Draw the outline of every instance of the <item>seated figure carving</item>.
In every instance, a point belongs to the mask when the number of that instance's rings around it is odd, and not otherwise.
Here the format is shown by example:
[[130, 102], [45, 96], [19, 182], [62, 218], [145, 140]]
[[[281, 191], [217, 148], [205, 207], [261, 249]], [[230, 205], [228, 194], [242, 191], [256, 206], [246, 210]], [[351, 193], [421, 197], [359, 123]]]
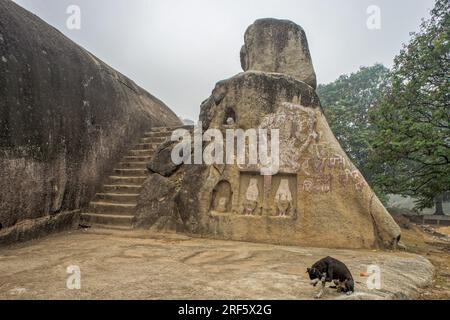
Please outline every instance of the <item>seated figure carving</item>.
[[291, 212], [294, 208], [292, 201], [292, 194], [289, 188], [289, 181], [286, 179], [282, 179], [281, 181], [275, 197], [275, 201], [277, 212], [277, 216], [285, 217], [290, 215], [293, 212]]
[[226, 197], [221, 197], [218, 202], [218, 204], [216, 210], [217, 211], [222, 213], [227, 212], [227, 208], [228, 200]]
[[250, 179], [249, 185], [246, 192], [244, 203], [243, 214], [248, 215], [252, 215], [259, 214], [261, 210], [260, 209], [258, 205], [259, 193], [258, 183], [257, 179], [251, 178], [253, 179]]

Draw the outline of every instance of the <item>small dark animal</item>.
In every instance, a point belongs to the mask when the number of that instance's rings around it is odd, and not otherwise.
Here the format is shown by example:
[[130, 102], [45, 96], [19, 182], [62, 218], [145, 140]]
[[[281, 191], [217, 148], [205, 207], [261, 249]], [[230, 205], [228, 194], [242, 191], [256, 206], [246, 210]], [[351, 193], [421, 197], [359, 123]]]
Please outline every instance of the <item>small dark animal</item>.
[[315, 298], [321, 298], [324, 293], [325, 289], [326, 282], [334, 282], [335, 286], [331, 288], [336, 288], [338, 292], [343, 292], [350, 296], [354, 291], [354, 281], [352, 276], [349, 270], [346, 265], [338, 260], [331, 257], [327, 257], [320, 260], [314, 264], [311, 268], [307, 268], [307, 272], [309, 275], [312, 285], [315, 286], [321, 281], [322, 287], [319, 293]]

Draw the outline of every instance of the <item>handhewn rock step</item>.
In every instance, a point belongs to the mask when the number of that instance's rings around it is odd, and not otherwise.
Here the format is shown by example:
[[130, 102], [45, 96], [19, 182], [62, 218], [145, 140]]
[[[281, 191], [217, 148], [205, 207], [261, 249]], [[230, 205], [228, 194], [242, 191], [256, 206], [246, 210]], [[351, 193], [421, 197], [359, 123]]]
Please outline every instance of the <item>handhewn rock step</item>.
[[155, 145], [155, 144], [157, 145], [169, 139], [169, 137], [165, 138], [160, 138], [148, 137], [146, 138], [141, 138], [141, 143], [150, 143]]
[[127, 185], [116, 184], [114, 185], [104, 185], [103, 188], [104, 192], [109, 193], [139, 193], [141, 188], [141, 185], [131, 185], [133, 184]]
[[136, 204], [139, 194], [137, 193], [99, 193], [98, 192], [97, 197], [100, 201], [114, 202], [121, 203], [127, 203]]
[[134, 148], [140, 150], [154, 150], [158, 147], [160, 143], [152, 142], [143, 142], [135, 145]]
[[132, 229], [135, 209], [142, 185], [149, 176], [149, 172], [147, 166], [153, 155], [160, 145], [169, 138], [174, 128], [164, 128], [161, 130], [153, 130], [146, 133], [121, 161], [114, 170], [114, 175], [110, 176], [108, 184], [104, 185], [102, 191], [96, 195], [95, 200], [90, 203], [89, 212], [82, 215], [82, 220], [85, 224], [95, 228], [108, 228], [126, 230]]
[[101, 233], [103, 234], [109, 230], [112, 231], [132, 231], [133, 229], [133, 224], [113, 225], [101, 224], [93, 223], [89, 223], [90, 227], [89, 232], [92, 233]]
[[141, 169], [145, 169], [148, 162], [144, 161], [139, 162], [135, 162], [129, 161], [131, 162], [120, 162], [119, 165], [120, 168], [127, 168], [131, 169], [132, 168]]
[[162, 137], [166, 138], [170, 136], [171, 134], [171, 132], [169, 131], [165, 132], [146, 132], [144, 136], [147, 137]]
[[132, 176], [145, 176], [147, 173], [148, 175], [148, 170], [144, 168], [145, 169], [129, 168], [125, 169], [121, 169], [117, 168], [118, 169], [114, 169], [114, 173], [119, 176], [131, 177]]
[[184, 129], [188, 130], [193, 129], [194, 126], [188, 125], [184, 126], [174, 127], [155, 127], [151, 129], [151, 132], [169, 132], [173, 131], [177, 129]]
[[112, 215], [106, 214], [86, 213], [81, 214], [81, 219], [83, 223], [92, 224], [109, 225], [122, 226], [126, 225], [132, 227], [134, 216], [132, 215]]
[[110, 176], [109, 178], [112, 183], [110, 184], [127, 184], [138, 185], [142, 185], [148, 177], [146, 176], [139, 177], [139, 176], [126, 177], [124, 176]]
[[148, 163], [151, 160], [152, 156], [126, 156], [122, 159], [125, 161], [136, 162], [144, 162]]
[[94, 212], [98, 214], [102, 213], [112, 215], [122, 215], [133, 214], [134, 211], [136, 207], [136, 204], [115, 203], [109, 202], [91, 202], [89, 208], [90, 212]]
[[130, 156], [151, 156], [153, 155], [153, 151], [151, 150], [130, 150], [129, 153]]

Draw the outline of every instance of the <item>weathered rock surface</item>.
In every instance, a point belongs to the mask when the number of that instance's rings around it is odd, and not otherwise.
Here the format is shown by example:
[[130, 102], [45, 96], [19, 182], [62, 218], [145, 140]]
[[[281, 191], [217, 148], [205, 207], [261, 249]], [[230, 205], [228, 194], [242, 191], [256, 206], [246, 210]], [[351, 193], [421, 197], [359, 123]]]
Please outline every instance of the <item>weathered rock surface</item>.
[[0, 246], [5, 246], [20, 242], [36, 239], [47, 236], [49, 234], [75, 228], [78, 224], [80, 212], [78, 211], [73, 211], [52, 215], [46, 216], [34, 219], [24, 220], [9, 228], [3, 228], [0, 232]]
[[182, 165], [180, 164], [176, 164], [172, 161], [171, 156], [172, 150], [176, 142], [171, 141], [167, 141], [162, 144], [157, 150], [151, 161], [148, 163], [147, 167], [150, 172], [159, 174], [165, 177], [170, 176], [175, 173], [177, 169]]
[[0, 228], [8, 228], [21, 221], [79, 208], [88, 204], [95, 191], [127, 145], [153, 126], [175, 126], [181, 124], [179, 119], [168, 107], [124, 76], [107, 65], [37, 17], [9, 0], [1, 0], [0, 5]]
[[[200, 120], [204, 130], [216, 129], [224, 138], [226, 129], [253, 129], [278, 130], [279, 168], [274, 174], [263, 174], [265, 168], [260, 158], [258, 164], [196, 165], [186, 164], [179, 168], [175, 176], [168, 176], [170, 180], [180, 181], [174, 201], [182, 218], [185, 232], [204, 237], [282, 244], [337, 248], [396, 248], [401, 236], [401, 230], [371, 189], [359, 171], [349, 159], [334, 136], [328, 124], [313, 86], [290, 74], [292, 69], [273, 70], [270, 66], [260, 64], [262, 71], [249, 70], [217, 84], [211, 95], [201, 106]], [[270, 47], [282, 39], [290, 39], [294, 31], [303, 29], [290, 22], [269, 19], [258, 21], [248, 30], [246, 38], [255, 38], [257, 45]], [[269, 61], [284, 59], [282, 50], [268, 51], [264, 54], [260, 49], [258, 54]], [[302, 32], [300, 37], [304, 52], [307, 47], [306, 38]], [[165, 162], [166, 156], [157, 157], [153, 161]], [[276, 46], [284, 49], [290, 41]], [[245, 43], [253, 48], [252, 40]], [[246, 152], [248, 160], [249, 148]]]
[[[356, 293], [350, 296], [339, 294], [330, 288], [322, 299], [399, 299], [416, 298], [419, 288], [431, 285], [434, 267], [424, 258], [413, 254], [377, 252], [361, 250], [339, 250], [285, 246], [188, 238], [180, 235], [155, 235], [149, 238], [148, 231], [124, 233], [106, 233], [88, 229], [88, 232], [56, 235], [24, 246], [0, 249], [0, 299], [193, 299], [313, 299], [318, 289], [311, 286], [305, 270], [316, 261], [329, 255], [346, 263], [356, 280]], [[381, 290], [368, 290], [366, 277], [360, 277], [360, 272], [366, 272], [369, 265], [379, 265], [381, 273]], [[67, 290], [66, 285], [67, 276], [66, 267], [74, 264], [80, 267], [82, 275], [81, 290]]]
[[176, 185], [168, 179], [156, 173], [150, 176], [145, 182], [140, 193], [138, 200], [136, 212], [136, 227], [146, 227], [153, 226], [153, 228], [159, 231], [165, 229], [176, 229], [180, 221], [177, 208], [174, 199], [176, 195]]
[[202, 121], [204, 129], [213, 128], [223, 128], [227, 117], [227, 113], [231, 113], [235, 116], [233, 128], [249, 129], [258, 127], [263, 117], [270, 114], [275, 113], [278, 107], [276, 102], [285, 101], [306, 105], [314, 109], [321, 109], [319, 98], [313, 89], [305, 83], [293, 78], [280, 74], [248, 71], [237, 75], [229, 79], [218, 82], [215, 87], [210, 97], [201, 104], [200, 121]]
[[317, 84], [316, 77], [313, 66], [307, 40], [306, 35], [302, 27], [288, 20], [268, 19], [258, 19], [247, 30], [245, 34], [245, 43], [241, 50], [241, 65], [244, 71], [260, 71], [281, 73], [295, 77], [297, 79], [306, 83], [315, 89]]
[[180, 216], [183, 223], [182, 230], [186, 232], [200, 234], [205, 233], [204, 226], [200, 222], [203, 210], [209, 207], [211, 200], [210, 195], [205, 196], [199, 192], [202, 189], [208, 184], [208, 177], [211, 167], [204, 165], [187, 165], [189, 166], [184, 166], [179, 174], [180, 178], [179, 186], [175, 200]]

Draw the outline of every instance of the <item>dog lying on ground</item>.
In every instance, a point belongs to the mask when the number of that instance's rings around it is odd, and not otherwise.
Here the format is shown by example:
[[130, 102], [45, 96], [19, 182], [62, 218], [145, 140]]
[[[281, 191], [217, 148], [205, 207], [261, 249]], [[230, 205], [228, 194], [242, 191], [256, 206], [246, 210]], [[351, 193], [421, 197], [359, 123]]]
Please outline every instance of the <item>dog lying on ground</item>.
[[316, 262], [311, 268], [307, 268], [307, 272], [309, 275], [312, 285], [316, 286], [320, 281], [322, 286], [320, 291], [315, 298], [320, 298], [324, 295], [325, 287], [327, 282], [334, 282], [335, 286], [330, 288], [336, 288], [338, 292], [343, 292], [350, 296], [354, 291], [354, 281], [352, 276], [349, 270], [346, 265], [338, 260], [331, 257], [326, 257]]

